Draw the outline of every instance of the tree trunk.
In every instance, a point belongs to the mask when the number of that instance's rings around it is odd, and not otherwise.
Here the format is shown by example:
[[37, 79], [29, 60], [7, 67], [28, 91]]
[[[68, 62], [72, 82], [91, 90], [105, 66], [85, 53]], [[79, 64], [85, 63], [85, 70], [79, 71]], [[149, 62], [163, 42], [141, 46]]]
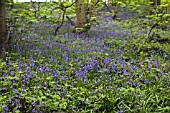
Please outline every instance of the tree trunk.
[[91, 4], [90, 9], [91, 7], [90, 13], [90, 17], [96, 17], [96, 3], [97, 1], [96, 0], [92, 0], [90, 4]]
[[33, 2], [34, 1], [30, 0], [30, 8], [33, 8]]
[[6, 5], [5, 1], [7, 0], [0, 0], [0, 57], [3, 57], [5, 54], [5, 52], [8, 46], [7, 45], [7, 35], [6, 20]]
[[157, 5], [161, 5], [161, 0], [156, 0], [157, 4]]
[[77, 0], [76, 3], [76, 28], [84, 28], [84, 27], [87, 22], [86, 14], [85, 13], [84, 0]]
[[154, 3], [150, 4], [152, 5], [150, 6], [161, 5], [161, 0], [151, 0], [149, 1]]
[[[151, 5], [151, 7], [155, 8], [155, 6], [160, 5], [161, 5], [161, 0], [151, 0], [149, 1], [153, 3], [149, 4]], [[154, 14], [154, 13], [151, 9], [150, 14], [150, 15]]]

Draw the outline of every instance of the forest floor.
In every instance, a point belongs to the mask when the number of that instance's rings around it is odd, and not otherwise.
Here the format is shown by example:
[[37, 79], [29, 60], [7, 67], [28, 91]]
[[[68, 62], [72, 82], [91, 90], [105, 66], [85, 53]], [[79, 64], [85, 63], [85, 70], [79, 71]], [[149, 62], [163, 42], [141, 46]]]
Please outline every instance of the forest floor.
[[68, 22], [64, 24], [56, 35], [53, 34], [57, 25], [53, 25], [46, 22], [40, 22], [29, 26], [25, 25], [22, 29], [17, 29], [17, 33], [12, 35], [16, 37], [11, 45], [11, 51], [5, 61], [1, 61], [0, 68], [1, 79], [0, 94], [0, 101], [3, 108], [0, 111], [17, 112], [26, 112], [59, 113], [63, 112], [68, 113], [72, 113], [76, 112], [81, 113], [134, 113], [138, 112], [143, 113], [149, 112], [150, 113], [166, 113], [170, 112], [170, 84], [170, 34], [169, 29], [163, 30], [159, 28], [155, 28], [151, 34], [152, 36], [148, 36], [150, 28], [152, 27], [147, 24], [149, 20], [142, 18], [136, 18], [130, 15], [124, 15], [125, 16], [117, 20], [114, 20], [110, 17], [105, 15], [98, 20], [100, 24], [98, 25], [93, 25], [87, 34], [73, 33], [71, 31], [71, 26]]

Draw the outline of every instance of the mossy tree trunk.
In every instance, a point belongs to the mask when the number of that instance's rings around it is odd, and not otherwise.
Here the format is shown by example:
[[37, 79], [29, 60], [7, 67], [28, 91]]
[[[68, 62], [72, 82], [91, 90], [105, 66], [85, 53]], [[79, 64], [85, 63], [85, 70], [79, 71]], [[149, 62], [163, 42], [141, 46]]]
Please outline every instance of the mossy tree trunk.
[[5, 52], [8, 46], [7, 45], [7, 34], [6, 19], [6, 5], [5, 1], [7, 0], [0, 0], [0, 57], [1, 57], [5, 56]]
[[87, 23], [87, 20], [85, 11], [84, 0], [77, 0], [76, 3], [76, 28], [84, 28], [86, 23]]

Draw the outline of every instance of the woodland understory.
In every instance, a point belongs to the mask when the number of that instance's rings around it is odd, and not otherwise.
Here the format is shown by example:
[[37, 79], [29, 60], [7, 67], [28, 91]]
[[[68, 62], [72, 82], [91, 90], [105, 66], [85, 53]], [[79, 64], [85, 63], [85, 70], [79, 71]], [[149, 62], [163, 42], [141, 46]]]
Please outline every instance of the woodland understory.
[[[6, 16], [7, 18], [8, 48], [4, 56], [0, 61], [0, 112], [7, 113], [138, 113], [170, 113], [170, 24], [169, 3], [163, 3], [152, 6], [152, 3], [141, 3], [132, 1], [128, 3], [120, 2], [111, 5], [100, 2], [96, 4], [84, 4], [86, 16], [86, 24], [78, 23], [76, 20], [81, 18], [76, 17], [76, 10], [73, 4], [68, 2], [60, 3], [53, 2], [45, 3], [33, 3], [31, 7], [29, 3], [17, 3], [7, 6]], [[94, 15], [94, 8], [96, 11]]]

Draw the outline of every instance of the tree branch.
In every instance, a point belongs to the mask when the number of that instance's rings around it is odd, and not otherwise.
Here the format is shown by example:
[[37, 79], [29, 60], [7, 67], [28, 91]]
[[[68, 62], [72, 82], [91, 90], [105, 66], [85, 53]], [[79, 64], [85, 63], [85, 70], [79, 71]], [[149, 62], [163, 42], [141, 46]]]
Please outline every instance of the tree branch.
[[62, 16], [62, 21], [60, 25], [61, 26], [58, 26], [55, 30], [54, 35], [56, 35], [58, 31], [62, 26], [63, 25], [66, 12], [66, 9], [65, 9]]

